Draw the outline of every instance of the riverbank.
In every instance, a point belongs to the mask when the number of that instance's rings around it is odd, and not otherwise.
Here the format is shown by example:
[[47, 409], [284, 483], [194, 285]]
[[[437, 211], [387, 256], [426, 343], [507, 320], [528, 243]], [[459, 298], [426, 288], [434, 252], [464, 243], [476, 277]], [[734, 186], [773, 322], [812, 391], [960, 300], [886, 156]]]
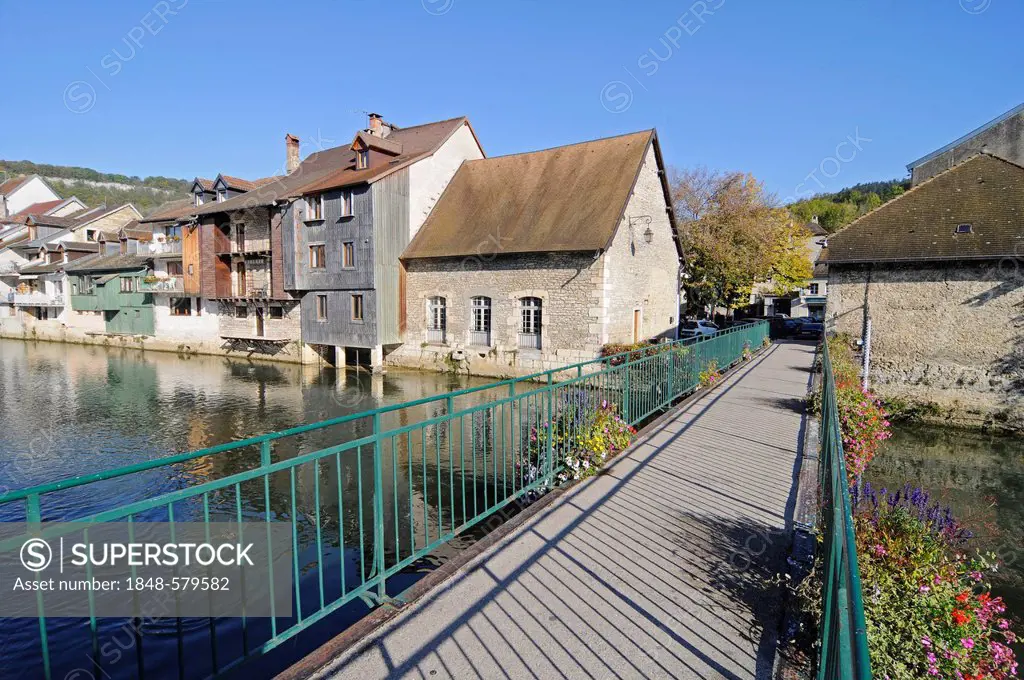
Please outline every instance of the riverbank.
[[68, 327], [57, 321], [38, 321], [27, 324], [11, 318], [0, 318], [0, 338], [13, 340], [34, 341], [105, 347], [176, 354], [180, 356], [200, 355], [268, 362], [296, 364], [325, 364], [322, 358], [308, 345], [298, 340], [279, 343], [256, 350], [254, 344], [237, 343], [231, 344], [220, 338], [209, 340], [116, 334], [89, 331]]
[[966, 430], [1007, 434], [1024, 434], [1024, 412], [1018, 407], [1003, 406], [995, 399], [983, 399], [975, 395], [969, 399], [947, 394], [938, 400], [931, 398], [909, 395], [904, 391], [887, 390], [885, 385], [879, 385], [877, 391], [893, 421], [901, 424], [916, 425], [928, 425]]

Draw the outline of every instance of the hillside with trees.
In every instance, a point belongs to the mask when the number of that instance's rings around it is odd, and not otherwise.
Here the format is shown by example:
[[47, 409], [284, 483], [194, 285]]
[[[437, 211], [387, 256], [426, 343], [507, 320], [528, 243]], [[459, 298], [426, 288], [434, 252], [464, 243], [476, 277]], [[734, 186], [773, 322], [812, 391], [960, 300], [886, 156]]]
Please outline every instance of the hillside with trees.
[[812, 217], [817, 216], [820, 224], [828, 233], [834, 233], [860, 216], [903, 194], [909, 187], [910, 183], [909, 179], [878, 182], [861, 183], [834, 193], [817, 195], [810, 198], [790, 204], [789, 209], [796, 217], [805, 222], [811, 221]]
[[159, 176], [151, 176], [143, 178], [114, 173], [104, 173], [88, 168], [33, 163], [29, 161], [16, 161], [0, 160], [0, 178], [34, 174], [44, 178], [64, 199], [74, 195], [90, 206], [105, 204], [109, 206], [132, 202], [144, 215], [165, 202], [185, 197], [192, 181]]

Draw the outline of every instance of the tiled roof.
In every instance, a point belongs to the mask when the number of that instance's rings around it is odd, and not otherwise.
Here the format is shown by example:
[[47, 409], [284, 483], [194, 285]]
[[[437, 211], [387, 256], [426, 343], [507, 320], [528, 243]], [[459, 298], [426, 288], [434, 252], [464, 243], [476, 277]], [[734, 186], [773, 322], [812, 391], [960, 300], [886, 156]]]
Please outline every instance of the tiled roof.
[[463, 117], [395, 130], [388, 136], [403, 144], [404, 153], [390, 163], [373, 169], [355, 171], [355, 153], [350, 146], [338, 146], [314, 153], [307, 157], [295, 171], [286, 176], [271, 181], [253, 190], [220, 203], [210, 203], [196, 208], [194, 214], [201, 215], [240, 210], [269, 205], [284, 198], [377, 180], [406, 165], [431, 154], [460, 127], [469, 121]]
[[18, 188], [23, 182], [27, 181], [31, 177], [23, 176], [12, 178], [0, 183], [0, 195], [8, 195]]
[[824, 246], [819, 253], [813, 269], [813, 278], [827, 278], [828, 274], [828, 248]]
[[151, 222], [171, 222], [177, 219], [191, 215], [195, 208], [194, 199], [190, 198], [172, 200], [163, 204], [156, 208], [147, 216], [139, 221], [144, 223]]
[[22, 274], [40, 274], [53, 273], [59, 271], [64, 268], [67, 263], [57, 262], [58, 263], [33, 265], [22, 267], [18, 272]]
[[79, 252], [99, 252], [99, 244], [95, 242], [64, 241], [60, 244], [67, 250]]
[[85, 257], [66, 264], [65, 271], [72, 272], [105, 271], [142, 269], [152, 260], [152, 256], [147, 256], [132, 254], [126, 254], [104, 255], [98, 255]]
[[508, 253], [563, 251], [595, 251], [605, 249], [614, 235], [648, 149], [657, 140], [653, 129], [640, 132], [528, 153], [464, 162], [403, 254], [403, 259]]
[[16, 215], [44, 214], [48, 211], [59, 206], [65, 202], [64, 198], [51, 201], [34, 203], [15, 214]]
[[[979, 154], [917, 185], [904, 194], [859, 218], [842, 230], [828, 238], [828, 260], [829, 264], [925, 260], [993, 259], [1018, 256], [1024, 247], [1024, 167], [989, 154]], [[969, 225], [969, 231], [958, 234], [958, 225]]]
[[358, 171], [355, 166], [355, 153], [350, 147], [344, 147], [344, 153], [339, 155], [341, 162], [340, 167], [321, 179], [299, 187], [295, 194], [313, 193], [377, 180], [400, 168], [430, 155], [464, 124], [469, 125], [468, 119], [461, 117], [412, 127], [394, 129], [383, 143], [390, 144], [392, 148], [401, 148], [401, 153], [385, 164]]
[[236, 189], [243, 191], [250, 191], [282, 178], [284, 176], [275, 176], [260, 178], [252, 181], [222, 174], [218, 177], [223, 180], [229, 188]]

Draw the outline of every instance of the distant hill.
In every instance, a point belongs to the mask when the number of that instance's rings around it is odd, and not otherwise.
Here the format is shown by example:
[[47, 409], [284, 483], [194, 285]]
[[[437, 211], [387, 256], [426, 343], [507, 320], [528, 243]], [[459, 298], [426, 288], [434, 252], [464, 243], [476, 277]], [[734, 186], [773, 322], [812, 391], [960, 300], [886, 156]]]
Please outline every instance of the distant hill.
[[64, 198], [76, 196], [88, 205], [94, 207], [105, 203], [109, 206], [132, 202], [143, 214], [147, 214], [154, 208], [168, 201], [186, 197], [191, 184], [191, 180], [154, 176], [143, 178], [113, 173], [104, 173], [88, 168], [33, 163], [29, 161], [16, 161], [0, 160], [0, 173], [12, 176], [37, 174], [42, 177]]
[[788, 206], [792, 213], [804, 221], [810, 221], [812, 217], [817, 216], [822, 227], [830, 233], [837, 231], [862, 215], [903, 194], [910, 186], [910, 178], [906, 179], [863, 183], [846, 188], [834, 193], [825, 193], [816, 195], [811, 198], [795, 202]]

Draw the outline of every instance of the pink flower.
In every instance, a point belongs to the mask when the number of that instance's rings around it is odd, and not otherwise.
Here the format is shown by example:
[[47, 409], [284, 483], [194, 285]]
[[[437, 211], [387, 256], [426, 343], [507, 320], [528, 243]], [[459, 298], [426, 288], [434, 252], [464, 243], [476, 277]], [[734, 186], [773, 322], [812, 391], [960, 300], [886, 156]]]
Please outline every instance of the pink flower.
[[932, 641], [929, 636], [925, 635], [927, 636], [922, 637], [921, 642], [922, 646], [926, 648], [931, 648], [932, 644]]
[[975, 643], [972, 638], [962, 638], [961, 641], [962, 646], [967, 649], [973, 649]]

